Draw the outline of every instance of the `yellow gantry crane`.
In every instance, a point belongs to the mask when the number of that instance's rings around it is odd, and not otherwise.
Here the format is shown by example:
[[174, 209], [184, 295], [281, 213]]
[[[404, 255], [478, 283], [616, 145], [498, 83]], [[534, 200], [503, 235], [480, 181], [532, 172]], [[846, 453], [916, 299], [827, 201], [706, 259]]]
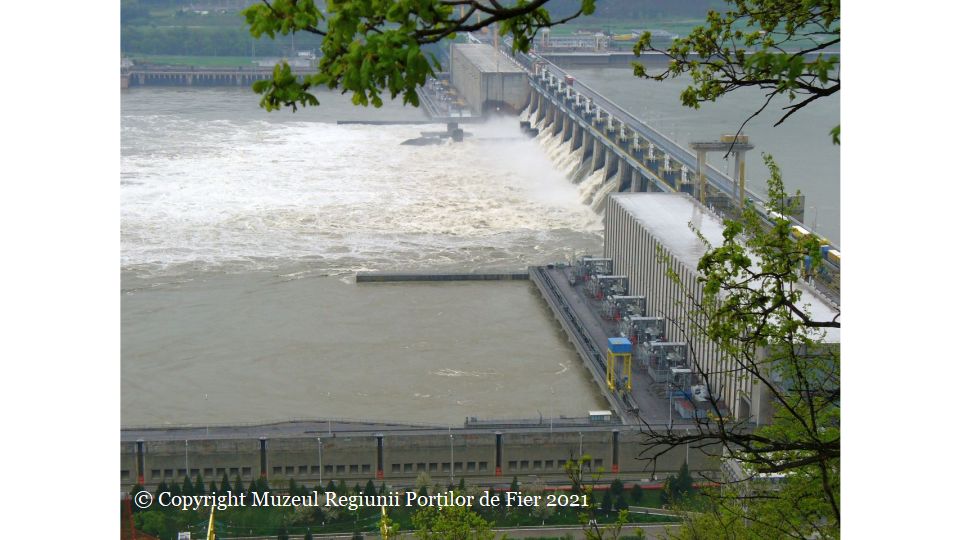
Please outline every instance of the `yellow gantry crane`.
[[632, 390], [632, 357], [633, 345], [628, 338], [617, 337], [615, 338], [608, 338], [608, 346], [606, 358], [606, 379], [608, 387], [611, 391], [616, 391], [622, 389], [628, 392]]

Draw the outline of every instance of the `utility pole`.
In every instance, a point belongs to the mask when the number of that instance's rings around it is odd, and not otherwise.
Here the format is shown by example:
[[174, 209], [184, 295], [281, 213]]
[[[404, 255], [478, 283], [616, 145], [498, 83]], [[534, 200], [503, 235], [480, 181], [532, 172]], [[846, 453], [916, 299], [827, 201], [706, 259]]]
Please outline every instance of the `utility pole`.
[[453, 445], [453, 436], [451, 432], [449, 436], [450, 440], [450, 484], [453, 485], [454, 483], [454, 468]]
[[323, 443], [321, 438], [317, 436], [318, 448], [318, 464], [319, 482], [322, 487], [322, 478], [323, 470], [322, 457], [322, 453]]
[[668, 429], [672, 429], [672, 398], [673, 396], [671, 383], [668, 383], [667, 389], [668, 393], [668, 402], [669, 422]]

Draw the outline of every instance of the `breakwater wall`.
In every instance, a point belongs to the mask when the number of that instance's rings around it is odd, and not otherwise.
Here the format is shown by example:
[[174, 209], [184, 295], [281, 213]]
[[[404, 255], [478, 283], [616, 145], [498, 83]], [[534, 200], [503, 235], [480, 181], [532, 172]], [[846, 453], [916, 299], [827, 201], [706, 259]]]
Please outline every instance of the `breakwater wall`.
[[401, 273], [379, 272], [358, 272], [356, 276], [356, 283], [407, 282], [438, 282], [461, 281], [520, 281], [529, 279], [528, 272], [488, 273]]

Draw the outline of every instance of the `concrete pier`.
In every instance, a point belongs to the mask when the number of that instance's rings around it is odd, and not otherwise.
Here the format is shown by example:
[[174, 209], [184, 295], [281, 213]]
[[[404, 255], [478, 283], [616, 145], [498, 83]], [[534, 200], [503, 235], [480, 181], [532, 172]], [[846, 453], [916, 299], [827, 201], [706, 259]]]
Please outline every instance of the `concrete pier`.
[[400, 273], [378, 272], [357, 272], [356, 283], [412, 282], [432, 282], [455, 281], [505, 281], [528, 280], [529, 276], [527, 272], [489, 273]]

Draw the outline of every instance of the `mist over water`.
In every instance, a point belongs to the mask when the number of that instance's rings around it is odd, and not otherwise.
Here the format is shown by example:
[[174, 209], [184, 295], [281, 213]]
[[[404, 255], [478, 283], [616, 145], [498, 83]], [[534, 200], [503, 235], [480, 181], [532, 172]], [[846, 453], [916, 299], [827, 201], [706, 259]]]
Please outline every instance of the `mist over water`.
[[[543, 131], [533, 140], [522, 135], [516, 117], [462, 126], [469, 135], [462, 144], [402, 145], [426, 131], [444, 131], [441, 125], [337, 125], [336, 120], [423, 120], [421, 111], [389, 102], [381, 109], [355, 107], [339, 93], [320, 93], [321, 106], [299, 111], [267, 114], [257, 107], [257, 97], [246, 88], [139, 88], [122, 92], [121, 147], [122, 422], [123, 426], [254, 422], [303, 417], [327, 417], [459, 425], [466, 416], [511, 418], [559, 415], [576, 416], [605, 405], [590, 377], [531, 285], [525, 283], [358, 285], [351, 280], [357, 270], [508, 271], [602, 252], [602, 202], [614, 184], [580, 167], [583, 152]], [[775, 132], [756, 123], [748, 132], [759, 148], [748, 154], [748, 181], [754, 190], [765, 192], [758, 150], [771, 151], [783, 167], [787, 186], [807, 194], [807, 219], [839, 243], [839, 150], [829, 145], [826, 132], [839, 121], [838, 99]], [[625, 70], [579, 70], [575, 75], [682, 144], [737, 129], [749, 97], [735, 97], [730, 109], [712, 108], [700, 116], [674, 104], [681, 85], [645, 86]]]
[[[805, 223], [841, 246], [840, 201], [840, 147], [831, 143], [830, 130], [840, 123], [840, 93], [819, 100], [802, 109], [779, 126], [773, 126], [784, 113], [782, 108], [789, 103], [785, 98], [774, 98], [768, 107], [746, 125], [743, 131], [756, 147], [747, 153], [746, 174], [748, 189], [766, 197], [769, 172], [762, 160], [762, 152], [771, 154], [781, 169], [784, 182], [789, 192], [799, 189], [806, 197]], [[685, 147], [694, 140], [716, 140], [723, 134], [736, 132], [744, 121], [762, 105], [765, 99], [764, 92], [754, 88], [744, 88], [720, 98], [717, 102], [702, 104], [700, 110], [682, 106], [679, 95], [691, 81], [687, 76], [660, 82], [640, 80], [628, 68], [578, 68], [569, 70], [577, 79], [598, 91], [626, 110]], [[718, 169], [732, 176], [733, 156], [724, 161], [722, 152], [708, 153], [708, 161]], [[650, 73], [660, 72], [651, 67]]]
[[[316, 269], [336, 273], [356, 271], [445, 267], [475, 268], [520, 268], [532, 263], [568, 258], [574, 250], [595, 249], [600, 243], [601, 220], [578, 200], [575, 189], [531, 140], [522, 137], [514, 117], [466, 127], [471, 136], [464, 143], [417, 146], [399, 143], [446, 126], [395, 125], [381, 126], [294, 121], [279, 123], [256, 118], [206, 119], [200, 114], [124, 114], [121, 199], [122, 265], [130, 270], [168, 271], [184, 265], [205, 268], [280, 268], [287, 262], [308, 262]], [[211, 107], [218, 105], [216, 97], [198, 89], [197, 100], [209, 99]], [[126, 99], [163, 99], [149, 94]]]
[[[521, 135], [516, 117], [463, 127], [470, 135], [463, 143], [417, 146], [400, 144], [427, 131], [445, 131], [445, 125], [336, 125], [335, 120], [363, 118], [371, 111], [350, 106], [337, 94], [324, 94], [321, 107], [292, 115], [262, 113], [250, 91], [229, 89], [140, 89], [123, 93], [121, 173], [122, 354], [122, 422], [125, 426], [251, 422], [300, 417], [324, 417], [457, 424], [467, 418], [578, 416], [603, 404], [594, 384], [529, 283], [402, 285], [356, 285], [352, 273], [363, 270], [510, 271], [602, 251], [602, 221], [581, 199], [578, 190], [540, 149], [539, 142]], [[386, 119], [422, 119], [419, 111], [386, 106]]]

